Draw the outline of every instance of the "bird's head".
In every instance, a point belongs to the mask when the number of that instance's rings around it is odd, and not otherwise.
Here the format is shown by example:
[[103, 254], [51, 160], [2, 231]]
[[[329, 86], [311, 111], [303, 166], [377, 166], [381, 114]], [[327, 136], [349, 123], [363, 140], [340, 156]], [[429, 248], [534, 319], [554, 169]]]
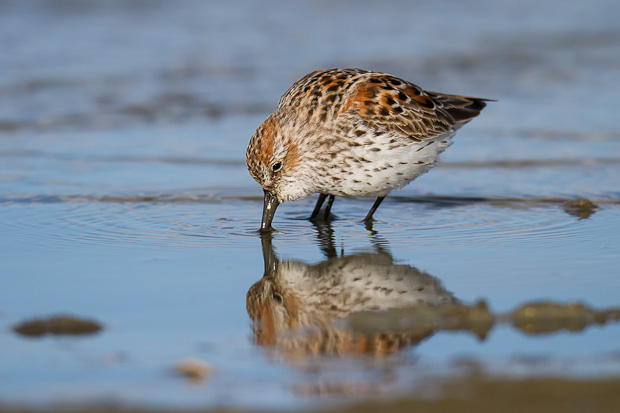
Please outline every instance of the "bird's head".
[[302, 153], [294, 138], [294, 131], [288, 131], [283, 122], [279, 121], [276, 114], [272, 114], [260, 125], [251, 138], [246, 151], [246, 164], [250, 174], [261, 186], [265, 193], [264, 206], [261, 227], [261, 231], [267, 231], [271, 229], [271, 223], [277, 206], [282, 202], [303, 198], [313, 193], [313, 183], [307, 163], [302, 160], [308, 155]]

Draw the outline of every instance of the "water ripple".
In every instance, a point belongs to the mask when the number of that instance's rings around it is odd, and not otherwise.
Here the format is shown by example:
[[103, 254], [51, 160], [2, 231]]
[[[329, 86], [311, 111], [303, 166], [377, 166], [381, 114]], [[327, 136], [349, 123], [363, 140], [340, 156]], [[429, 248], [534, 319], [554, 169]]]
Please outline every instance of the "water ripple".
[[[18, 241], [49, 245], [59, 248], [72, 242], [93, 244], [120, 245], [160, 244], [182, 246], [203, 246], [214, 241], [226, 244], [246, 243], [256, 238], [263, 201], [257, 196], [234, 196], [224, 197], [211, 194], [156, 194], [150, 195], [94, 196], [83, 195], [65, 196], [18, 196], [6, 195], [0, 199], [4, 216], [0, 223], [0, 232]], [[541, 240], [567, 236], [578, 237], [572, 226], [580, 217], [562, 207], [569, 199], [559, 198], [493, 198], [428, 196], [415, 198], [397, 197], [388, 200], [378, 213], [372, 229], [391, 241], [403, 240], [409, 242], [447, 241], [454, 242], [491, 241], [501, 239], [524, 240]], [[306, 220], [315, 199], [308, 199], [280, 207], [274, 223], [279, 238], [299, 242], [314, 238], [316, 227]], [[335, 209], [336, 217], [332, 224], [333, 229], [354, 238], [368, 238], [368, 229], [358, 220], [364, 216], [369, 203], [364, 200], [341, 199]], [[620, 201], [600, 199], [594, 203], [617, 205]]]
[[[224, 207], [220, 204], [215, 208], [213, 203], [189, 203], [181, 204], [177, 202], [172, 204], [142, 203], [95, 203], [91, 202], [46, 204], [8, 205], [3, 208], [4, 219], [0, 222], [0, 232], [8, 235], [16, 242], [23, 242], [49, 246], [51, 248], [71, 248], [77, 243], [117, 246], [139, 245], [201, 246], [214, 241], [223, 244], [244, 242], [253, 237], [258, 224], [256, 220], [247, 219], [246, 206], [228, 202]], [[256, 212], [257, 218], [260, 211], [257, 205]]]

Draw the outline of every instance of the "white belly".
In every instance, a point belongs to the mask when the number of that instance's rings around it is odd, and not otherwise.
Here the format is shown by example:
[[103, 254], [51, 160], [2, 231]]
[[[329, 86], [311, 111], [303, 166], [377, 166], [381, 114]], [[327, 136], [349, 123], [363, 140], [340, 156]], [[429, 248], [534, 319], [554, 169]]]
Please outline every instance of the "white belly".
[[454, 133], [421, 142], [404, 142], [390, 143], [393, 139], [392, 135], [375, 136], [373, 144], [354, 147], [341, 158], [339, 167], [334, 168], [333, 174], [334, 178], [329, 188], [321, 188], [318, 192], [338, 196], [359, 197], [368, 196], [385, 196], [392, 190], [403, 186], [429, 170], [435, 165], [439, 156], [451, 143], [451, 138]]

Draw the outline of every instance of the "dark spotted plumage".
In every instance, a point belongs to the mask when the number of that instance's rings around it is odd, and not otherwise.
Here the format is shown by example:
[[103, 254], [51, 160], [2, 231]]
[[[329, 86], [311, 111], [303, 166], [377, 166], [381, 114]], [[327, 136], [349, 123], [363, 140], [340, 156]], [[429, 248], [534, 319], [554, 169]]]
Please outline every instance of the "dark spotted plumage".
[[[268, 230], [276, 207], [280, 202], [302, 198], [313, 193], [323, 194], [311, 218], [315, 218], [325, 197], [330, 196], [330, 206], [334, 196], [375, 196], [379, 198], [365, 219], [369, 221], [381, 201], [391, 190], [402, 186], [429, 170], [438, 159], [438, 155], [450, 145], [451, 138], [457, 129], [478, 115], [485, 106], [488, 99], [451, 95], [426, 91], [411, 83], [388, 74], [358, 69], [331, 69], [312, 72], [299, 80], [283, 95], [275, 112], [267, 118], [251, 138], [246, 155], [246, 162], [250, 173], [265, 190], [265, 206], [262, 229]], [[272, 167], [278, 163], [283, 166], [277, 170]]]

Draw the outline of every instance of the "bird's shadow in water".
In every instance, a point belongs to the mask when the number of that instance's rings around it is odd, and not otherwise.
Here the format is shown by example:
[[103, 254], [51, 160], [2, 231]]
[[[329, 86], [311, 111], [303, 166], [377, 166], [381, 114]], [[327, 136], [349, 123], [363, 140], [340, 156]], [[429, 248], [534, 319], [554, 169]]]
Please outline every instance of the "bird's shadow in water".
[[[388, 328], [365, 328], [363, 315], [369, 313], [382, 314], [391, 310], [426, 307], [430, 308], [459, 304], [458, 300], [444, 288], [440, 280], [409, 265], [396, 263], [388, 249], [388, 242], [369, 226], [369, 238], [373, 247], [372, 252], [345, 254], [343, 246], [338, 250], [334, 242], [334, 232], [329, 222], [315, 223], [318, 245], [326, 259], [314, 265], [297, 260], [279, 260], [273, 246], [272, 233], [260, 234], [264, 259], [264, 276], [249, 289], [246, 299], [247, 311], [253, 322], [253, 336], [255, 344], [278, 351], [290, 362], [305, 356], [389, 355], [402, 348], [416, 345], [434, 333], [435, 329], [431, 324], [420, 328], [392, 330]], [[356, 327], [351, 327], [352, 316], [356, 321]]]

